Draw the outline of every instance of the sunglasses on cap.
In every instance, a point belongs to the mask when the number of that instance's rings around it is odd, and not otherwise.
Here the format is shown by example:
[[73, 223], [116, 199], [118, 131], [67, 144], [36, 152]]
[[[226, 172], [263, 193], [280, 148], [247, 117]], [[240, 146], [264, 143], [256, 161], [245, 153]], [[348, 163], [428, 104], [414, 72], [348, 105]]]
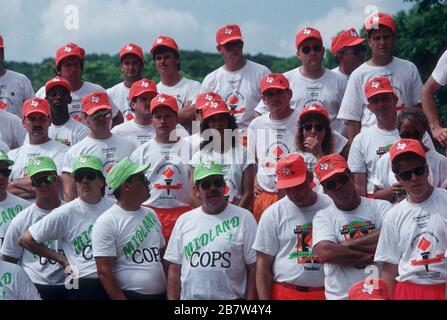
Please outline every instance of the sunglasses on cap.
[[78, 171], [74, 174], [74, 178], [75, 182], [79, 183], [83, 181], [85, 177], [88, 181], [94, 181], [98, 175], [95, 171], [91, 170], [86, 170], [84, 171]]
[[311, 131], [314, 127], [316, 131], [319, 132], [323, 131], [324, 128], [325, 130], [325, 126], [321, 124], [311, 125], [313, 124], [304, 124], [306, 125], [302, 125], [303, 129], [306, 131]]
[[357, 46], [347, 49], [345, 49], [341, 51], [341, 54], [352, 53], [357, 56], [366, 51], [365, 47], [363, 46]]
[[411, 170], [405, 171], [398, 173], [398, 175], [402, 180], [407, 181], [411, 179], [413, 173], [417, 176], [422, 176], [425, 172], [425, 168], [426, 164], [424, 164], [422, 165], [417, 167]]
[[316, 44], [312, 46], [307, 46], [301, 47], [301, 51], [306, 55], [310, 53], [312, 49], [315, 53], [320, 53], [322, 50], [323, 46], [320, 44]]
[[335, 179], [328, 181], [322, 182], [321, 184], [325, 189], [330, 190], [334, 190], [337, 184], [344, 185], [349, 181], [349, 176], [345, 174], [344, 174]]
[[0, 169], [0, 174], [4, 176], [2, 177], [9, 177], [12, 171], [11, 169], [5, 168], [4, 169]]
[[422, 133], [418, 131], [413, 131], [415, 132], [400, 132], [400, 134], [399, 134], [401, 138], [407, 138], [411, 139], [420, 140], [422, 137], [423, 133]]
[[32, 186], [39, 188], [43, 185], [42, 184], [50, 185], [56, 181], [56, 177], [53, 173], [52, 175], [44, 176], [37, 178], [31, 178]]
[[218, 179], [202, 181], [199, 185], [201, 189], [206, 190], [210, 189], [213, 184], [216, 188], [220, 188], [224, 186], [225, 184], [225, 180], [222, 178], [216, 178]]
[[94, 113], [95, 114], [90, 115], [91, 118], [95, 120], [99, 118], [100, 117], [104, 117], [105, 119], [109, 119], [111, 116], [111, 112], [108, 110], [101, 110]]

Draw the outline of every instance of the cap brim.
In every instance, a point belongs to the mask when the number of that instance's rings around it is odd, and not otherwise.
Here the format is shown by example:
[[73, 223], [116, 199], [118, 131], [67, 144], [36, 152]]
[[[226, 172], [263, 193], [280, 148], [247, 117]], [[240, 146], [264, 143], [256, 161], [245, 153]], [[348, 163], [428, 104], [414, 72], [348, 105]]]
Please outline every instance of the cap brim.
[[135, 169], [131, 175], [133, 175], [137, 174], [141, 172], [145, 172], [150, 166], [150, 164], [145, 164], [147, 165], [140, 165]]
[[229, 42], [239, 40], [243, 41], [243, 37], [239, 36], [232, 36], [234, 37], [230, 37], [226, 39], [225, 40], [220, 42], [219, 45], [223, 45]]
[[166, 107], [168, 108], [177, 114], [178, 114], [178, 110], [176, 110], [169, 105], [165, 104], [161, 104], [157, 105], [154, 107], [150, 109], [150, 113], [152, 114], [157, 108], [162, 107]]
[[32, 173], [34, 174], [31, 176], [30, 177], [30, 178], [34, 176], [38, 173], [47, 172], [56, 172], [57, 174], [57, 169], [49, 168], [41, 168], [36, 171]]
[[321, 180], [319, 180], [320, 182], [321, 183], [327, 180], [337, 174], [345, 172], [348, 168], [339, 168], [337, 169], [336, 169], [327, 174], [328, 175], [323, 176]]
[[24, 117], [25, 117], [31, 114], [36, 113], [40, 113], [46, 115], [44, 116], [49, 116], [49, 113], [47, 113], [41, 110], [32, 110], [28, 111], [25, 115], [24, 113]]
[[112, 109], [110, 105], [100, 105], [98, 106], [93, 108], [88, 110], [88, 111], [85, 112], [86, 114], [90, 116], [91, 115], [96, 112], [96, 111], [105, 109], [109, 110], [113, 110]]
[[45, 87], [45, 93], [48, 94], [48, 91], [57, 86], [63, 87], [67, 89], [70, 93], [70, 88], [69, 88], [61, 83], [62, 82], [54, 82], [50, 84]]
[[307, 170], [306, 173], [303, 174], [303, 176], [299, 176], [289, 179], [278, 181], [277, 185], [278, 189], [284, 189], [298, 186], [304, 183], [306, 179], [307, 175]]
[[210, 176], [217, 175], [224, 176], [223, 173], [215, 172], [206, 172], [198, 177], [193, 177], [194, 183], [196, 183], [196, 182], [204, 179]]
[[203, 108], [197, 110], [202, 110], [202, 116], [203, 120], [208, 119], [210, 117], [214, 115], [221, 114], [231, 114], [230, 110], [227, 111], [223, 110], [219, 110], [210, 114], [205, 117], [204, 118], [203, 112]]
[[154, 46], [150, 49], [150, 53], [153, 54], [155, 50], [159, 47], [166, 47], [171, 49], [177, 52], [178, 54], [179, 52], [180, 51], [176, 48], [165, 44], [158, 44]]
[[145, 89], [147, 90], [143, 90], [139, 92], [138, 92], [132, 96], [131, 100], [136, 97], [138, 97], [145, 93], [158, 93], [157, 90]]
[[266, 91], [270, 89], [276, 89], [285, 90], [289, 88], [286, 86], [274, 85], [273, 85], [269, 86], [270, 87], [264, 89], [261, 93], [263, 94]]
[[348, 43], [343, 46], [343, 48], [345, 47], [349, 47], [358, 45], [363, 43], [367, 41], [367, 39], [361, 38], [357, 38], [359, 39], [355, 39]]
[[388, 93], [393, 93], [394, 95], [394, 91], [392, 90], [387, 89], [383, 89], [383, 90], [376, 91], [371, 95], [367, 97], [367, 99], [371, 99], [370, 98], [375, 96], [379, 94]]

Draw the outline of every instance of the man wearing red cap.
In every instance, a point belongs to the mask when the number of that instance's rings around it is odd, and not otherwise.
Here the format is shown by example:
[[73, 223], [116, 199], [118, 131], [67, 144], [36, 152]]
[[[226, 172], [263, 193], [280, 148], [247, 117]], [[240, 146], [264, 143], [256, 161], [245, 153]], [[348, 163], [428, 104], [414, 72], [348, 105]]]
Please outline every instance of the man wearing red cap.
[[324, 289], [324, 278], [323, 267], [316, 256], [312, 255], [312, 221], [317, 212], [331, 205], [333, 201], [326, 195], [312, 190], [313, 173], [309, 172], [303, 158], [295, 152], [281, 159], [277, 163], [276, 172], [278, 179], [278, 189], [283, 189], [286, 196], [268, 208], [262, 216], [258, 226], [256, 239], [253, 247], [257, 252], [257, 273], [256, 280], [259, 298], [263, 299], [284, 300], [325, 300]]
[[295, 137], [297, 130], [297, 126], [299, 115], [299, 110], [293, 110], [290, 105], [292, 94], [287, 78], [281, 74], [268, 74], [260, 80], [260, 84], [263, 102], [269, 107], [270, 112], [254, 119], [251, 123], [248, 129], [248, 139], [249, 157], [256, 157], [257, 165], [257, 185], [255, 191], [255, 196], [253, 213], [258, 221], [265, 209], [278, 200], [277, 177], [275, 172], [276, 162], [290, 153], [295, 151]]
[[5, 102], [7, 106], [5, 110], [16, 115], [20, 118], [22, 118], [22, 108], [24, 101], [33, 97], [34, 97], [34, 92], [30, 80], [23, 74], [10, 70], [4, 68], [4, 50], [5, 48], [3, 38], [0, 34], [0, 101]]
[[176, 220], [182, 214], [187, 211], [191, 210], [189, 199], [189, 184], [191, 152], [189, 143], [183, 139], [178, 140], [183, 133], [176, 130], [178, 109], [178, 105], [175, 97], [164, 94], [160, 94], [151, 101], [150, 110], [152, 117], [152, 121], [155, 131], [155, 136], [150, 140], [133, 152], [130, 159], [138, 164], [151, 164], [146, 173], [148, 179], [151, 183], [151, 197], [143, 204], [154, 209], [163, 227], [163, 234], [167, 243], [170, 236]]
[[[309, 27], [305, 27], [297, 32], [295, 44], [297, 57], [303, 65], [284, 73], [284, 76], [289, 80], [291, 89], [293, 93], [292, 99], [290, 104], [292, 108], [300, 110], [305, 106], [314, 103], [324, 106], [328, 111], [332, 129], [345, 136], [345, 122], [336, 119], [346, 86], [346, 79], [343, 77], [327, 69], [323, 65], [323, 61], [325, 50], [320, 32], [316, 29]], [[255, 110], [261, 114], [268, 112], [267, 106], [261, 102]]]
[[186, 78], [180, 75], [180, 52], [177, 44], [173, 38], [166, 36], [159, 36], [154, 41], [150, 50], [158, 72], [160, 76], [160, 81], [157, 85], [157, 89], [159, 93], [167, 94], [176, 97], [177, 103], [179, 108], [178, 117], [178, 123], [185, 127], [190, 133], [192, 129], [191, 123], [194, 119], [195, 113], [193, 102], [200, 90], [200, 82]]
[[[313, 220], [313, 253], [317, 255], [324, 266], [325, 280], [325, 293], [326, 299], [331, 300], [348, 299], [348, 289], [355, 283], [369, 276], [369, 272], [365, 271], [366, 266], [373, 264], [373, 259], [384, 215], [392, 207], [388, 201], [368, 199], [360, 196], [356, 191], [353, 178], [346, 161], [341, 155], [333, 154], [320, 158], [315, 166], [315, 172], [325, 192], [334, 202], [331, 206], [318, 212]], [[372, 268], [380, 268], [377, 264]]]
[[10, 182], [8, 187], [8, 191], [13, 194], [25, 199], [35, 198], [35, 191], [27, 174], [25, 168], [28, 161], [38, 156], [47, 156], [53, 159], [57, 167], [59, 175], [62, 168], [64, 156], [68, 149], [68, 147], [60, 143], [49, 138], [48, 134], [50, 123], [50, 106], [47, 101], [39, 98], [34, 98], [25, 101], [23, 108], [23, 118], [22, 122], [24, 127], [28, 133], [28, 142], [16, 149], [12, 150], [8, 153], [9, 158], [15, 162], [11, 169]]
[[121, 47], [119, 52], [120, 64], [120, 70], [124, 77], [124, 81], [108, 89], [107, 88], [107, 93], [114, 104], [118, 107], [122, 114], [125, 122], [132, 120], [134, 117], [130, 99], [129, 101], [129, 92], [133, 83], [142, 79], [142, 73], [144, 65], [144, 57], [142, 48], [134, 43], [128, 43]]
[[364, 62], [364, 58], [365, 48], [362, 44], [368, 40], [360, 37], [354, 28], [350, 28], [350, 29], [340, 32], [337, 36], [333, 38], [331, 46], [331, 51], [334, 56], [336, 61], [339, 66], [331, 70], [337, 73], [344, 76], [348, 80], [352, 72]]
[[[107, 176], [113, 165], [125, 157], [128, 156], [136, 149], [137, 145], [133, 141], [112, 134], [110, 128], [110, 124], [112, 116], [112, 108], [107, 94], [104, 90], [99, 92], [94, 92], [86, 96], [82, 100], [82, 109], [85, 123], [89, 126], [90, 132], [85, 138], [69, 149], [64, 158], [62, 172], [63, 172], [64, 192], [64, 201], [69, 202], [77, 197], [76, 184], [72, 172], [72, 165], [76, 157], [82, 154], [91, 154], [100, 158], [104, 167], [104, 174]], [[106, 196], [113, 197], [112, 192], [110, 188], [106, 188]]]
[[225, 100], [236, 120], [240, 129], [244, 131], [247, 129], [250, 123], [255, 117], [255, 108], [261, 100], [261, 94], [259, 82], [262, 77], [270, 73], [269, 69], [264, 66], [245, 59], [243, 55], [244, 42], [239, 25], [225, 25], [218, 30], [216, 34], [217, 50], [222, 56], [224, 60], [224, 65], [206, 76], [203, 81], [200, 92], [212, 91], [217, 93]]
[[[94, 92], [105, 91], [105, 89], [98, 85], [87, 81], [82, 80], [82, 74], [84, 66], [84, 62], [85, 50], [74, 43], [69, 43], [56, 50], [55, 63], [57, 76], [64, 78], [69, 82], [72, 88], [71, 95], [72, 101], [69, 106], [69, 112], [71, 117], [80, 122], [85, 122], [81, 105], [82, 98]], [[112, 101], [113, 125], [123, 122], [123, 118], [118, 109]], [[45, 98], [45, 85], [36, 92], [36, 97]]]
[[447, 218], [446, 210], [447, 202], [447, 193], [446, 189], [434, 188], [428, 181], [429, 169], [426, 160], [426, 154], [423, 146], [418, 140], [410, 139], [402, 139], [393, 144], [390, 150], [390, 156], [392, 163], [392, 170], [397, 180], [405, 189], [408, 194], [408, 198], [402, 201], [391, 209], [385, 217], [374, 260], [383, 263], [382, 277], [387, 283], [391, 298], [399, 300], [445, 300], [447, 270], [447, 261], [445, 257], [447, 246], [447, 230], [446, 226]]
[[389, 77], [393, 86], [396, 95], [398, 99], [397, 106], [398, 110], [407, 107], [420, 106], [421, 100], [422, 81], [416, 67], [412, 62], [398, 58], [393, 56], [393, 50], [395, 42], [396, 28], [392, 17], [384, 13], [370, 15], [366, 20], [365, 25], [366, 32], [368, 36], [368, 43], [371, 49], [372, 55], [371, 59], [360, 66], [351, 74], [337, 119], [348, 121], [348, 128], [347, 133], [350, 144], [356, 135], [360, 132], [363, 127], [369, 127], [376, 123], [375, 115], [367, 108], [368, 103], [363, 89], [366, 83], [371, 79], [375, 77]]

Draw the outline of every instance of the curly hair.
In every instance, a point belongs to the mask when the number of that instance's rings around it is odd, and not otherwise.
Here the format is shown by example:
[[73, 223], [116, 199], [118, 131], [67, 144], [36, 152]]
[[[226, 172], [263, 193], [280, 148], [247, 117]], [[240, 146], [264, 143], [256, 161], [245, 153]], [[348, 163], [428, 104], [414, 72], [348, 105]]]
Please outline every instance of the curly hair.
[[[238, 127], [235, 117], [232, 114], [228, 113], [224, 113], [225, 116], [228, 124], [228, 129], [234, 130], [239, 128]], [[201, 134], [206, 131], [209, 127], [210, 118], [207, 118], [202, 121], [200, 125], [200, 132]], [[213, 141], [212, 135], [208, 141], [202, 141], [200, 144], [200, 149], [202, 149], [211, 142]], [[233, 148], [234, 148], [236, 144], [235, 137], [233, 137], [232, 140], [232, 144]]]
[[425, 114], [422, 109], [414, 107], [407, 107], [409, 108], [404, 108], [399, 114], [397, 118], [397, 127], [399, 131], [401, 126], [405, 120], [407, 120], [411, 122], [418, 122], [424, 131], [424, 132], [429, 130], [429, 125], [428, 120]]
[[304, 141], [304, 129], [303, 127], [306, 122], [314, 120], [319, 122], [323, 124], [325, 129], [325, 135], [323, 139], [322, 146], [322, 150], [325, 154], [329, 154], [333, 153], [334, 147], [333, 137], [329, 119], [321, 115], [315, 113], [311, 113], [302, 117], [298, 123], [298, 128], [295, 140], [295, 144], [298, 150], [305, 152]]

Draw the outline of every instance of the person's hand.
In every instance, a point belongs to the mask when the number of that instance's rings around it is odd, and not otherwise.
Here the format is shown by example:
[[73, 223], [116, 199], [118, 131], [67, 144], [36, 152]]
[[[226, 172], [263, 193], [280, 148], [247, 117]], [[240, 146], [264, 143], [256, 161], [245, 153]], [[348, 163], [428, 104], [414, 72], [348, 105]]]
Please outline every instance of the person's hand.
[[304, 140], [303, 144], [306, 150], [306, 151], [311, 153], [318, 159], [322, 157], [324, 155], [322, 149], [321, 143], [318, 139], [317, 137], [309, 136]]
[[446, 147], [447, 145], [447, 128], [438, 127], [431, 130], [433, 137], [434, 138], [440, 143], [442, 147]]
[[255, 196], [259, 196], [264, 190], [262, 187], [261, 188], [257, 182], [256, 182], [254, 186], [254, 194]]
[[405, 190], [403, 186], [399, 183], [394, 183], [390, 188], [392, 193], [396, 196], [405, 194], [406, 191]]

